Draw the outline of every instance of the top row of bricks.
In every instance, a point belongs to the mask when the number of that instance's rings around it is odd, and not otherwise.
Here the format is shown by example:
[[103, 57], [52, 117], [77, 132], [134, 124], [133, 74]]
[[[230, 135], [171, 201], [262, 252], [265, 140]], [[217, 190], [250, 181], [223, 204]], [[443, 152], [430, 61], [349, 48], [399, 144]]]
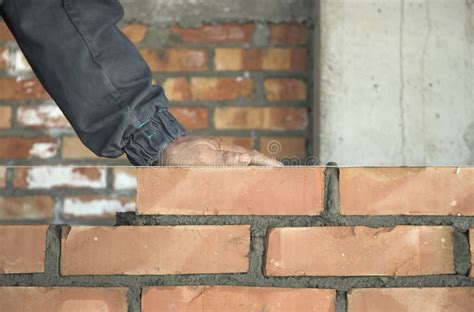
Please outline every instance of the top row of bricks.
[[[137, 213], [145, 215], [320, 215], [324, 208], [325, 188], [324, 167], [287, 167], [283, 168], [149, 168], [138, 170], [137, 203]], [[341, 215], [437, 215], [474, 216], [474, 168], [446, 168], [341, 168], [339, 175], [339, 207]]]

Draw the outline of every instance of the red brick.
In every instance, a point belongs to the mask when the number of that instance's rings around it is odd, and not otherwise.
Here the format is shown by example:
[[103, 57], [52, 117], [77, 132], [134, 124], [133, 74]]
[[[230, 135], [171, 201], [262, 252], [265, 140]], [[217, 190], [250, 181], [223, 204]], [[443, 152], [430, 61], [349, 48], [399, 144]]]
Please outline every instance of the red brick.
[[38, 137], [28, 138], [15, 136], [13, 137], [0, 137], [0, 159], [27, 159], [34, 158], [47, 159], [56, 156], [58, 147], [57, 139], [48, 137]]
[[64, 136], [61, 149], [61, 154], [63, 159], [89, 159], [98, 160], [101, 158], [96, 155], [83, 144], [77, 136], [72, 137]]
[[62, 311], [103, 311], [126, 312], [128, 308], [127, 299], [127, 288], [90, 288], [54, 287], [50, 288], [40, 287], [0, 287], [0, 299], [3, 311]]
[[469, 232], [470, 251], [471, 257], [471, 264], [470, 277], [474, 277], [474, 229], [470, 229]]
[[4, 21], [0, 21], [0, 40], [5, 41], [15, 41], [15, 39], [13, 36], [13, 35], [7, 26]]
[[294, 158], [303, 159], [306, 157], [305, 138], [303, 137], [261, 137], [260, 140], [260, 152], [268, 156], [275, 157], [280, 159], [285, 158]]
[[137, 213], [141, 214], [188, 215], [319, 215], [323, 208], [324, 174], [322, 168], [311, 168], [150, 168], [138, 170]]
[[371, 228], [360, 226], [353, 227], [319, 227], [297, 228], [276, 228], [271, 231], [268, 238], [268, 246], [266, 262], [266, 274], [270, 276], [284, 276], [303, 275], [326, 276], [378, 275], [398, 276], [403, 275], [421, 275], [454, 274], [452, 230], [450, 227], [436, 226], [398, 226], [391, 228]]
[[304, 80], [298, 79], [278, 78], [280, 79], [265, 79], [264, 86], [266, 97], [269, 101], [303, 101], [307, 99], [307, 89], [306, 84]]
[[47, 195], [36, 195], [32, 196], [12, 196], [0, 197], [0, 220], [44, 220], [53, 218], [54, 214], [54, 201], [52, 197]]
[[240, 71], [244, 70], [255, 71], [261, 70], [284, 71], [307, 71], [307, 50], [304, 48], [268, 48], [263, 50], [234, 48], [220, 48], [215, 50], [215, 65], [217, 70], [222, 71]]
[[323, 289], [270, 288], [250, 287], [220, 286], [183, 286], [181, 287], [153, 287], [145, 288], [142, 294], [142, 312], [148, 312], [155, 311], [158, 306], [162, 312], [180, 311], [195, 312], [202, 312], [204, 306], [206, 312], [232, 311], [233, 312], [242, 311], [303, 312], [335, 312], [335, 290]]
[[348, 298], [348, 312], [376, 312], [380, 311], [395, 312], [418, 312], [422, 311], [429, 312], [435, 311], [452, 312], [472, 312], [474, 305], [474, 288], [448, 287], [450, 288], [388, 288], [382, 289], [378, 288], [364, 289], [354, 289], [349, 291]]
[[255, 24], [246, 24], [228, 23], [230, 24], [211, 25], [207, 24], [197, 28], [184, 28], [177, 26], [170, 27], [170, 32], [177, 36], [181, 42], [190, 43], [250, 43], [255, 29]]
[[262, 51], [255, 49], [229, 48], [220, 48], [215, 50], [215, 59], [214, 59], [216, 70], [221, 71], [241, 71], [245, 70], [254, 71], [262, 70]]
[[191, 99], [191, 87], [189, 79], [185, 77], [179, 77], [175, 78], [170, 78], [166, 79], [163, 85], [164, 90], [167, 97], [170, 101], [187, 101]]
[[11, 107], [7, 106], [1, 106], [0, 109], [0, 129], [6, 129], [11, 127]]
[[141, 23], [130, 23], [121, 29], [124, 34], [134, 43], [138, 43], [142, 42], [148, 32], [149, 26], [146, 25]]
[[212, 101], [216, 101], [240, 99], [242, 98], [247, 99], [253, 97], [254, 87], [254, 81], [251, 79], [245, 79], [239, 77], [235, 78], [191, 78], [191, 88], [193, 100]]
[[208, 69], [208, 54], [207, 49], [167, 49], [163, 51], [159, 50], [142, 49], [141, 52], [151, 69], [158, 72], [193, 72], [204, 71]]
[[0, 47], [0, 70], [5, 70], [8, 68], [9, 54], [8, 49], [4, 47]]
[[414, 168], [342, 168], [340, 172], [340, 199], [341, 213], [347, 215], [474, 215], [474, 209], [472, 205], [474, 201], [474, 168]]
[[209, 124], [209, 115], [208, 108], [204, 107], [173, 107], [169, 109], [169, 110], [185, 128], [190, 130], [197, 129], [204, 129], [208, 128]]
[[0, 77], [0, 100], [40, 100], [51, 99], [47, 93], [37, 79], [18, 79], [14, 77]]
[[0, 167], [0, 188], [4, 188], [6, 185], [6, 180], [7, 168], [5, 167]]
[[11, 76], [15, 76], [19, 77], [32, 76], [34, 75], [31, 67], [29, 63], [22, 52], [20, 48], [14, 46], [4, 58], [5, 58], [8, 65], [9, 73]]
[[306, 108], [272, 107], [266, 107], [262, 108], [258, 107], [223, 107], [221, 108], [216, 108], [214, 117], [215, 123], [215, 127], [218, 129], [249, 129], [288, 130], [302, 130], [306, 128], [308, 123], [308, 116]]
[[64, 198], [63, 212], [66, 219], [90, 219], [94, 220], [103, 219], [115, 220], [115, 214], [119, 212], [127, 212], [135, 210], [135, 199], [130, 197], [120, 196], [98, 195], [82, 195], [80, 196], [68, 196]]
[[52, 189], [75, 188], [89, 188], [98, 189], [106, 187], [106, 168], [93, 167], [51, 166], [37, 166], [35, 167], [28, 167], [16, 168], [15, 171], [14, 186], [18, 188], [39, 189]]
[[271, 40], [272, 44], [303, 44], [307, 43], [308, 33], [308, 29], [306, 25], [299, 23], [280, 23], [278, 24], [272, 24], [271, 29]]
[[42, 128], [61, 128], [66, 129], [71, 128], [69, 123], [57, 105], [36, 105], [34, 106], [20, 106], [17, 110], [17, 119], [18, 123], [21, 127]]
[[[45, 259], [46, 233], [48, 229], [47, 225], [36, 226], [10, 225], [0, 225], [0, 272], [8, 274], [13, 273], [35, 273], [44, 271]], [[4, 308], [3, 303], [1, 308]]]
[[233, 226], [159, 226], [153, 227], [145, 226], [107, 227], [64, 227], [62, 235], [61, 270], [61, 275], [80, 275], [99, 274], [104, 275], [117, 274], [122, 275], [173, 274], [229, 273], [248, 272], [248, 257], [250, 238], [250, 226], [243, 225]]
[[114, 168], [113, 169], [113, 186], [115, 190], [123, 190], [136, 189], [137, 181], [137, 168], [135, 167], [116, 167]]

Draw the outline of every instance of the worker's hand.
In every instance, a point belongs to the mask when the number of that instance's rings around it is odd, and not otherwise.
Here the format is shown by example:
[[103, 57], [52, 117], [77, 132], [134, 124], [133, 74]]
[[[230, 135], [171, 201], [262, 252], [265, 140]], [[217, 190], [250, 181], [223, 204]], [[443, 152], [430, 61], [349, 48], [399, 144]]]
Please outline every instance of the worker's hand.
[[273, 166], [280, 167], [284, 165], [276, 160], [265, 156], [255, 150], [251, 151], [243, 147], [226, 143], [223, 140], [214, 138], [185, 136], [179, 138], [174, 142], [167, 146], [163, 153], [160, 161], [157, 165], [168, 166], [247, 166], [251, 165], [262, 166]]

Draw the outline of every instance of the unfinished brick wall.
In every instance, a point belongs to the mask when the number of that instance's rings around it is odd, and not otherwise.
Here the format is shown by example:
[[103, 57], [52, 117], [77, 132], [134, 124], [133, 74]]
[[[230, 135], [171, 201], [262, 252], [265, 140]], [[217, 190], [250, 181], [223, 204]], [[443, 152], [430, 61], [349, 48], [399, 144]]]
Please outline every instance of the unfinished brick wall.
[[140, 169], [138, 175], [137, 212], [120, 214], [116, 226], [0, 225], [0, 301], [7, 312], [34, 306], [41, 311], [72, 311], [76, 309], [119, 311], [244, 311], [327, 312], [430, 311], [469, 312], [474, 306], [474, 168], [346, 168], [295, 167], [291, 168], [170, 168]]
[[[163, 86], [170, 101], [171, 111], [192, 134], [220, 137], [236, 144], [259, 150], [266, 154], [280, 158], [290, 157], [302, 159], [312, 154], [310, 109], [312, 105], [312, 66], [310, 46], [312, 27], [311, 23], [288, 22], [284, 23], [271, 23], [261, 22], [204, 24], [196, 28], [184, 28], [178, 25], [159, 25], [131, 22], [120, 25], [126, 35], [137, 45], [153, 71], [156, 82]], [[67, 165], [71, 167], [46, 170], [36, 168], [26, 169], [0, 168], [0, 220], [46, 220], [52, 222], [95, 220], [110, 220], [115, 212], [133, 210], [134, 183], [127, 177], [127, 169], [80, 169], [76, 166], [95, 165], [128, 165], [127, 159], [111, 160], [97, 158], [83, 146], [58, 108], [39, 84], [5, 24], [0, 22], [0, 70], [2, 74], [0, 78], [0, 165], [18, 166], [23, 165]], [[25, 183], [25, 175], [36, 182]], [[52, 192], [44, 192], [48, 187], [56, 189]]]

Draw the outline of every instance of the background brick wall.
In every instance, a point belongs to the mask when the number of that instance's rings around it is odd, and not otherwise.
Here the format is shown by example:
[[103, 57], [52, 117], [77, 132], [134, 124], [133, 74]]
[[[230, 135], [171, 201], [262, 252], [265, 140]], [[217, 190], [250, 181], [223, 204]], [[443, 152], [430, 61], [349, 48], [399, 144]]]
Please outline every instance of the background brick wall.
[[[119, 214], [116, 226], [0, 225], [0, 302], [6, 311], [20, 311], [32, 306], [41, 311], [55, 311], [58, 306], [70, 312], [78, 309], [141, 312], [157, 311], [205, 311], [366, 312], [392, 311], [403, 312], [471, 312], [474, 305], [474, 168], [324, 168], [320, 167], [266, 168], [165, 168], [139, 168], [137, 184], [137, 212]], [[207, 181], [196, 186], [196, 181]]]
[[[170, 101], [171, 111], [192, 134], [220, 137], [236, 144], [259, 150], [266, 154], [283, 159], [289, 164], [314, 164], [314, 158], [305, 158], [312, 154], [311, 137], [311, 102], [312, 95], [311, 22], [258, 22], [204, 24], [194, 27], [182, 27], [177, 24], [168, 25], [148, 24], [135, 21], [121, 23], [122, 30], [138, 47], [154, 73], [155, 81], [164, 87]], [[2, 21], [0, 28], [0, 165], [6, 166], [0, 169], [0, 221], [66, 222], [95, 223], [112, 222], [115, 211], [129, 211], [134, 209], [133, 195], [135, 186], [133, 169], [110, 167], [129, 165], [124, 157], [115, 160], [98, 158], [84, 147], [59, 109], [39, 84], [6, 26]], [[32, 165], [53, 167], [18, 168]], [[88, 168], [86, 167], [108, 165], [108, 167]]]

